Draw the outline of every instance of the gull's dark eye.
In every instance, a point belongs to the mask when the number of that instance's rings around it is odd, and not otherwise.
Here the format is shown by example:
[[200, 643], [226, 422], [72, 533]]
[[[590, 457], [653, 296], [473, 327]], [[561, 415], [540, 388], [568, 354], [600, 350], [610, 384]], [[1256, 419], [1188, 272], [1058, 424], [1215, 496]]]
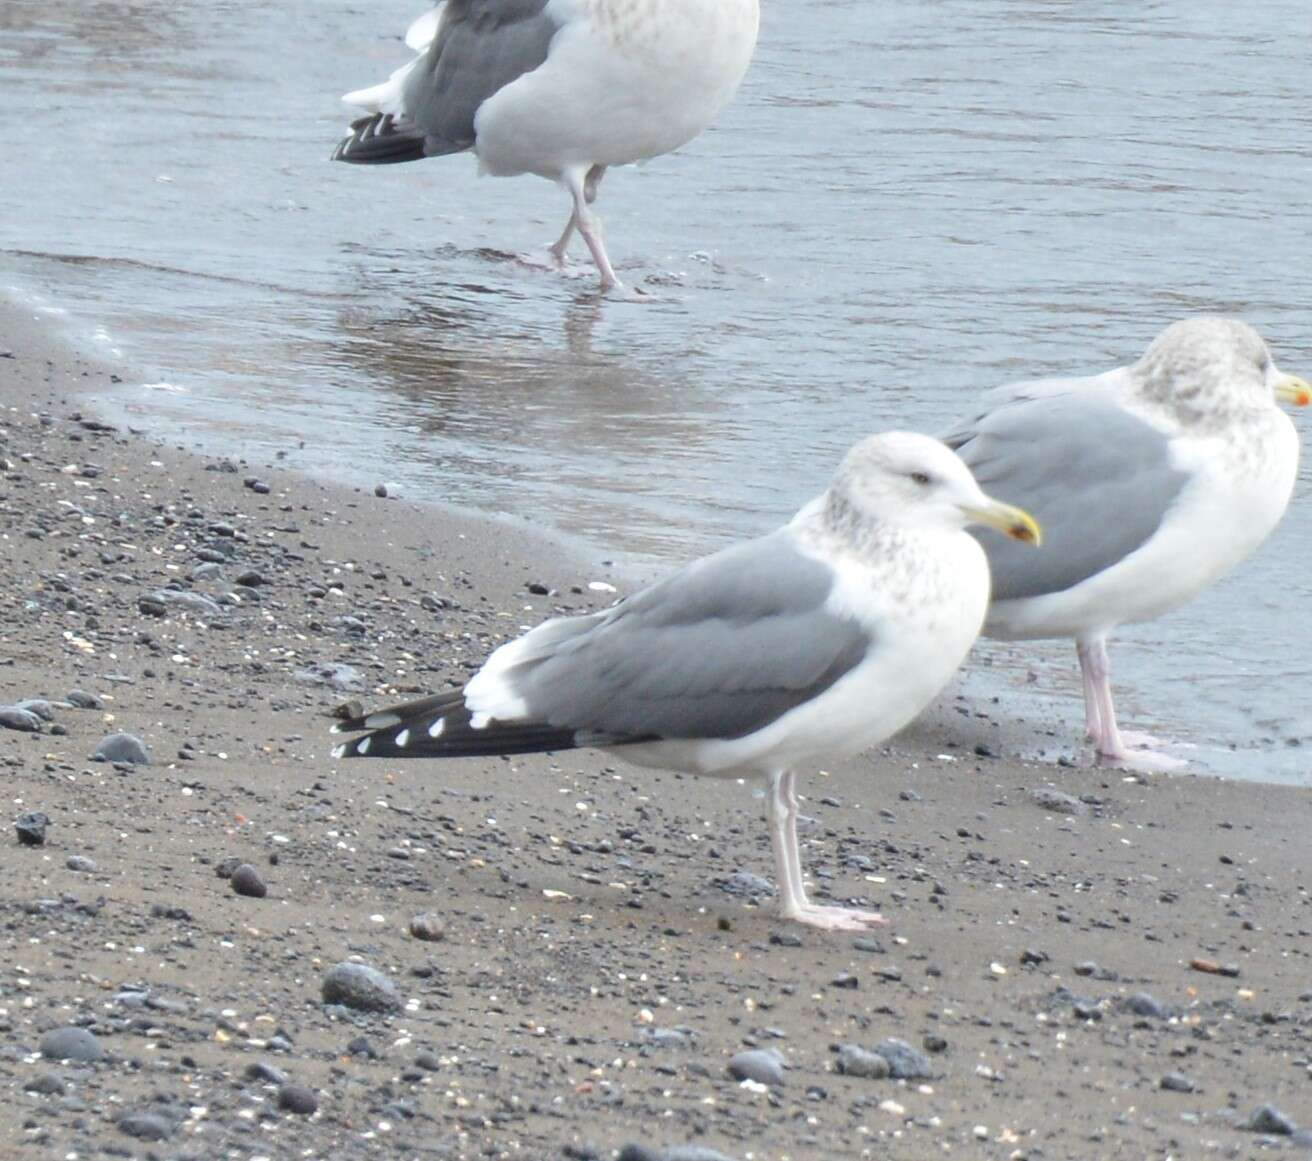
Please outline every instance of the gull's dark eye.
[[910, 473], [910, 479], [917, 484], [921, 486], [927, 486], [932, 482], [930, 475], [922, 471], [914, 471]]

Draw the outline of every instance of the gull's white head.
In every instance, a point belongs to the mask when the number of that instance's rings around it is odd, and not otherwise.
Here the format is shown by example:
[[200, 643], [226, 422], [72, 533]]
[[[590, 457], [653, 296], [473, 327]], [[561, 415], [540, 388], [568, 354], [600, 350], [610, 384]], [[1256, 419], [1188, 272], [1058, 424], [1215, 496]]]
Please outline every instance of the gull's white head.
[[850, 449], [838, 468], [826, 497], [826, 516], [832, 521], [924, 529], [960, 529], [975, 522], [995, 527], [1013, 538], [1037, 544], [1041, 538], [1037, 523], [1025, 511], [984, 495], [964, 462], [941, 441], [919, 433], [895, 431], [869, 436]]
[[1279, 401], [1305, 406], [1312, 401], [1312, 388], [1302, 379], [1279, 372], [1264, 341], [1253, 328], [1240, 320], [1214, 316], [1201, 316], [1176, 322], [1161, 332], [1133, 368], [1144, 396], [1179, 413], [1182, 418], [1227, 420], [1234, 412], [1269, 407]]

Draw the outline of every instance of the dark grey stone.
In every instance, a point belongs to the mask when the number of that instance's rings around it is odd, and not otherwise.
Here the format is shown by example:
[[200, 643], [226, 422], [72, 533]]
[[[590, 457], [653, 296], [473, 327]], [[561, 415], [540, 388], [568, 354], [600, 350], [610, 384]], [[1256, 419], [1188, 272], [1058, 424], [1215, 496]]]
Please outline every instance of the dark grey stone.
[[401, 1001], [393, 983], [385, 974], [370, 966], [362, 963], [342, 962], [329, 969], [322, 981], [322, 997], [325, 1003], [342, 1005], [359, 1011], [389, 1012], [401, 1008]]
[[177, 1129], [177, 1122], [174, 1117], [159, 1109], [139, 1109], [126, 1111], [120, 1115], [116, 1123], [119, 1129], [126, 1134], [139, 1139], [149, 1141], [162, 1141], [172, 1136]]
[[150, 761], [148, 752], [142, 740], [133, 735], [123, 732], [106, 735], [97, 746], [92, 756], [93, 760], [121, 763], [148, 765]]
[[310, 1116], [318, 1110], [318, 1098], [314, 1091], [306, 1085], [291, 1083], [282, 1085], [278, 1092], [278, 1107], [292, 1114]]
[[36, 732], [41, 729], [42, 719], [31, 711], [12, 706], [0, 706], [0, 726], [11, 729], [28, 732]]
[[1254, 1132], [1277, 1135], [1293, 1135], [1296, 1131], [1296, 1126], [1290, 1117], [1269, 1103], [1265, 1103], [1256, 1107], [1241, 1127]]
[[904, 1041], [896, 1038], [888, 1038], [875, 1045], [874, 1051], [885, 1058], [889, 1065], [891, 1076], [896, 1079], [920, 1079], [935, 1076], [932, 1067], [927, 1057]]
[[1196, 1089], [1195, 1081], [1180, 1072], [1171, 1072], [1160, 1077], [1159, 1086], [1162, 1090], [1183, 1093], [1191, 1093]]
[[1127, 1011], [1134, 1015], [1146, 1018], [1163, 1019], [1167, 1018], [1168, 1012], [1164, 1006], [1150, 994], [1141, 992], [1133, 994], [1125, 999], [1122, 1006]]
[[70, 855], [66, 860], [65, 864], [67, 869], [77, 872], [88, 873], [94, 873], [97, 869], [97, 865], [94, 860], [88, 857], [79, 855]]
[[445, 939], [446, 927], [440, 917], [432, 913], [423, 913], [412, 917], [409, 926], [410, 935], [421, 941], [434, 942]]
[[103, 701], [98, 696], [79, 689], [73, 689], [68, 692], [66, 699], [74, 708], [87, 709], [98, 709], [103, 708]]
[[1072, 795], [1047, 787], [1032, 788], [1029, 793], [1031, 800], [1042, 809], [1056, 813], [1072, 815], [1084, 815], [1087, 811], [1085, 804]]
[[243, 863], [236, 867], [229, 878], [232, 890], [238, 895], [255, 898], [265, 898], [268, 892], [267, 886], [257, 870], [253, 866]]
[[28, 846], [39, 846], [44, 845], [50, 820], [44, 812], [34, 811], [24, 813], [16, 819], [15, 826], [18, 839], [20, 844]]
[[82, 1063], [92, 1063], [102, 1061], [105, 1056], [103, 1048], [94, 1034], [83, 1028], [65, 1026], [48, 1031], [42, 1038], [39, 1046], [41, 1055], [49, 1059], [60, 1060], [71, 1060]]

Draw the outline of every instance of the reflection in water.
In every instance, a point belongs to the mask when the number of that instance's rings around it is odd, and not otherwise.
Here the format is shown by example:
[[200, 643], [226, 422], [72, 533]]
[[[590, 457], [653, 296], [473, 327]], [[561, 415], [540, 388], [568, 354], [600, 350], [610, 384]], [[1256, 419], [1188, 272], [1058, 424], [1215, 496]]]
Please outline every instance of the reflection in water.
[[[647, 559], [675, 560], [776, 523], [821, 487], [846, 445], [882, 426], [942, 430], [980, 389], [1014, 378], [1101, 369], [1134, 356], [1168, 320], [1206, 309], [1240, 314], [1256, 325], [1291, 372], [1312, 369], [1312, 337], [1288, 274], [1312, 261], [1303, 47], [1287, 30], [1306, 23], [1302, 0], [1255, 5], [1024, 1], [781, 0], [766, 6], [758, 57], [737, 100], [705, 136], [654, 166], [608, 173], [607, 223], [625, 239], [624, 280], [653, 292], [650, 303], [598, 299], [591, 278], [567, 279], [521, 262], [557, 230], [560, 209], [537, 184], [478, 180], [472, 162], [364, 173], [327, 162], [345, 120], [336, 99], [373, 63], [381, 76], [400, 49], [376, 27], [404, 27], [414, 3], [397, 1], [387, 16], [346, 0], [228, 0], [222, 5], [9, 0], [0, 7], [0, 75], [16, 91], [42, 94], [8, 123], [0, 210], [4, 284], [42, 291], [176, 392], [125, 385], [115, 404], [180, 435], [373, 485], [383, 471], [414, 494], [530, 515]], [[1312, 572], [1312, 484], [1306, 467], [1290, 517], [1257, 557], [1188, 609], [1117, 639], [1118, 683], [1135, 724], [1241, 749], [1208, 751], [1208, 764], [1231, 774], [1306, 777], [1290, 737], [1312, 740], [1298, 691], [1312, 680], [1312, 651], [1296, 632]], [[1005, 685], [1065, 734], [1078, 712], [1075, 672], [1064, 642], [1008, 654], [971, 676], [973, 697]]]

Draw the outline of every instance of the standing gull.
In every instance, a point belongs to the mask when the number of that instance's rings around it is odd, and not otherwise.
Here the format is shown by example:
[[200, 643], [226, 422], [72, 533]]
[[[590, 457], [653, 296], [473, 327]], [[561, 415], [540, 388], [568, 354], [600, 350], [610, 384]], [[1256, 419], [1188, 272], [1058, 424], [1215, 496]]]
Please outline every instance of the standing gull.
[[1278, 371], [1264, 342], [1252, 328], [1235, 319], [1200, 317], [1175, 323], [1160, 334], [1137, 362], [1096, 376], [1020, 383], [987, 392], [983, 409], [945, 435], [984, 487], [1024, 498], [1044, 527], [1047, 547], [1039, 560], [1020, 557], [1001, 537], [980, 533], [993, 574], [993, 599], [984, 632], [1003, 639], [1074, 637], [1083, 679], [1086, 731], [1102, 757], [1146, 766], [1179, 764], [1164, 756], [1130, 752], [1152, 741], [1119, 731], [1113, 706], [1106, 639], [1118, 624], [1154, 618], [1183, 604], [1252, 552], [1272, 532], [1288, 505], [1297, 473], [1299, 436], [1276, 400], [1306, 406], [1312, 399], [1308, 383]]
[[929, 436], [895, 432], [868, 437], [847, 453], [827, 491], [776, 532], [697, 561], [600, 614], [553, 619], [498, 649], [463, 689], [338, 721], [334, 732], [371, 731], [336, 748], [334, 756], [399, 758], [496, 755], [597, 746], [639, 764], [710, 776], [766, 778], [769, 822], [783, 917], [822, 928], [855, 930], [883, 920], [875, 913], [811, 904], [805, 892], [797, 836], [796, 768], [823, 758], [851, 754], [877, 744], [909, 723], [946, 683], [968, 651], [983, 621], [989, 590], [986, 556], [963, 528], [972, 521], [988, 524], [1019, 540], [1038, 543], [1039, 529], [1025, 512], [985, 496], [958, 457]]
[[346, 94], [344, 102], [368, 111], [338, 147], [333, 159], [360, 164], [391, 164], [473, 149], [481, 171], [502, 177], [532, 173], [563, 184], [574, 202], [566, 228], [550, 252], [560, 266], [575, 228], [583, 236], [606, 289], [620, 285], [603, 245], [600, 221], [591, 206], [607, 167], [636, 163], [675, 150], [699, 134], [733, 96], [750, 62], [758, 30], [758, 0], [448, 0], [413, 24], [405, 40], [420, 55], [380, 85]]

